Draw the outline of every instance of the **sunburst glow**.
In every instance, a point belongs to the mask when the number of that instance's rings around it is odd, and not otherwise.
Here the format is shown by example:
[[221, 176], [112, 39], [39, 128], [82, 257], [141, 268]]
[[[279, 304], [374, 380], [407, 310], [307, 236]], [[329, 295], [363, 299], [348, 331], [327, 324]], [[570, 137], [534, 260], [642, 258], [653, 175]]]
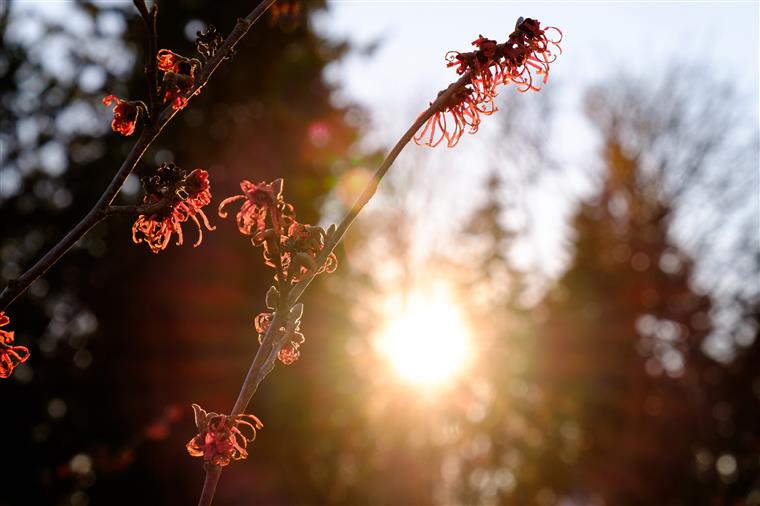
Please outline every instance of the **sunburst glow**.
[[404, 300], [400, 297], [388, 301], [389, 310], [386, 324], [376, 338], [376, 348], [389, 362], [396, 374], [406, 382], [425, 387], [441, 386], [457, 376], [468, 362], [470, 355], [470, 335], [458, 307], [453, 301], [449, 292], [440, 288], [427, 292], [412, 292]]

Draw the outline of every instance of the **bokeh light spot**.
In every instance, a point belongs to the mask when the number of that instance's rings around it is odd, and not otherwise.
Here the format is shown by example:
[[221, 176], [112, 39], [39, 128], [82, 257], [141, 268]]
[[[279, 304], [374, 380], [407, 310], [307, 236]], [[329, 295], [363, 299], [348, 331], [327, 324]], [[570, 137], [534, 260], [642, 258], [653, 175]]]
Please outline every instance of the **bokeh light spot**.
[[440, 386], [455, 378], [467, 365], [470, 355], [470, 334], [464, 322], [459, 309], [452, 299], [449, 292], [440, 288], [429, 292], [414, 292], [409, 294], [403, 302], [390, 305], [397, 307], [388, 316], [387, 323], [377, 337], [376, 345], [378, 350], [388, 361], [395, 373], [402, 379], [412, 384], [423, 387], [431, 387]]

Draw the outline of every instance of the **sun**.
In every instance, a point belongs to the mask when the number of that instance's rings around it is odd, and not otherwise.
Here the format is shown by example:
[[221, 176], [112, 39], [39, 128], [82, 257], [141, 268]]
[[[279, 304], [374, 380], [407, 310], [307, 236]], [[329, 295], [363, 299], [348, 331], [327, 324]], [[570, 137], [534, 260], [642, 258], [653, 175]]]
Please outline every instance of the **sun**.
[[375, 343], [377, 349], [386, 360], [399, 378], [413, 385], [430, 388], [444, 385], [457, 377], [466, 366], [470, 358], [471, 336], [458, 307], [453, 301], [449, 290], [440, 287], [422, 292], [413, 292], [404, 297], [399, 296], [389, 299], [387, 321], [377, 336]]

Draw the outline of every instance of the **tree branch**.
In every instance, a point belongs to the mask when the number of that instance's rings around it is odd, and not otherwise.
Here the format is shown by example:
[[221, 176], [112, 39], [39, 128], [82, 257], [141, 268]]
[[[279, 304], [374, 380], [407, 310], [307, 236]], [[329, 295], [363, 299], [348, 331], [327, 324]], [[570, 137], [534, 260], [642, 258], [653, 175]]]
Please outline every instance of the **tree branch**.
[[[453, 94], [459, 91], [470, 82], [471, 76], [468, 70], [456, 82], [452, 84], [442, 93], [438, 97], [404, 134], [388, 154], [365, 187], [363, 191], [350, 210], [346, 213], [334, 232], [327, 239], [326, 243], [317, 260], [317, 265], [324, 265], [330, 255], [341, 241], [350, 226], [375, 193], [379, 184], [405, 146], [406, 146], [415, 134], [425, 123], [431, 117], [440, 110]], [[316, 275], [316, 273], [310, 275], [291, 289], [289, 302], [291, 306], [295, 304]]]
[[[466, 71], [459, 80], [449, 86], [419, 117], [394, 146], [378, 168], [353, 206], [346, 214], [334, 233], [330, 235], [317, 261], [317, 265], [324, 265], [328, 257], [343, 238], [347, 230], [375, 193], [379, 184], [403, 149], [428, 119], [441, 110], [450, 97], [470, 82], [470, 73]], [[243, 414], [261, 382], [273, 370], [277, 356], [283, 343], [274, 341], [272, 329], [279, 329], [287, 317], [289, 309], [295, 305], [316, 274], [310, 274], [307, 278], [296, 285], [288, 292], [280, 291], [280, 302], [267, 329], [247, 374], [230, 415]], [[198, 506], [210, 506], [222, 471], [220, 466], [207, 465], [203, 491]]]
[[156, 121], [156, 114], [160, 106], [158, 90], [157, 67], [156, 59], [157, 51], [157, 30], [156, 26], [157, 12], [157, 4], [154, 3], [152, 8], [148, 10], [144, 0], [132, 0], [135, 6], [139, 12], [145, 23], [148, 37], [147, 59], [146, 70], [145, 70], [148, 83], [149, 105], [149, 114], [150, 120], [154, 125]]
[[[30, 285], [50, 268], [80, 239], [96, 224], [113, 214], [124, 214], [122, 206], [116, 206], [109, 214], [109, 209], [127, 177], [132, 173], [147, 149], [158, 136], [164, 127], [178, 111], [169, 104], [156, 116], [152, 112], [150, 122], [144, 124], [142, 132], [109, 185], [93, 207], [82, 220], [78, 223], [56, 244], [31, 267], [18, 278], [10, 281], [0, 293], [0, 311], [5, 311], [12, 302], [28, 289]], [[203, 88], [224, 59], [234, 50], [234, 46], [244, 37], [254, 23], [276, 0], [262, 0], [255, 9], [244, 18], [240, 18], [232, 32], [228, 35], [218, 50], [204, 65], [194, 87], [187, 95], [188, 100]], [[149, 52], [155, 48], [155, 7], [148, 12], [143, 0], [134, 0], [148, 27], [148, 36]], [[156, 89], [155, 66], [155, 50], [148, 66], [148, 80], [153, 79], [152, 89]], [[147, 13], [148, 19], [143, 11]]]

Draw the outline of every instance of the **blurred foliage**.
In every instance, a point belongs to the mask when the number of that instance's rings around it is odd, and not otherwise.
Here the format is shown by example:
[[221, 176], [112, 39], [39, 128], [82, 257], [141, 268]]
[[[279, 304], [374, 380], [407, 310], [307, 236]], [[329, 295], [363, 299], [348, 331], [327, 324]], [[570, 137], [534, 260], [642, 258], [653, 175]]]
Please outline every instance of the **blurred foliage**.
[[[189, 413], [190, 401], [222, 412], [231, 406], [257, 345], [251, 318], [261, 310], [270, 273], [248, 241], [239, 235], [233, 222], [215, 218], [214, 208], [224, 196], [238, 193], [240, 179], [257, 181], [286, 177], [285, 195], [297, 208], [300, 221], [316, 222], [320, 196], [334, 185], [333, 170], [356, 136], [343, 120], [346, 111], [331, 106], [321, 70], [345, 51], [345, 45], [324, 41], [310, 28], [310, 13], [323, 8], [322, 2], [306, 2], [298, 12], [262, 19], [238, 46], [236, 53], [148, 151], [119, 198], [126, 204], [141, 199], [137, 177], [151, 174], [162, 161], [173, 161], [187, 170], [200, 166], [210, 172], [213, 196], [210, 215], [217, 228], [198, 248], [172, 246], [159, 256], [131, 243], [129, 220], [116, 219], [98, 226], [9, 310], [20, 343], [28, 345], [34, 355], [13, 381], [0, 385], [4, 405], [13, 407], [14, 416], [4, 417], [3, 431], [19, 435], [7, 449], [19, 457], [4, 464], [3, 475], [19, 485], [3, 495], [0, 503], [22, 504], [81, 503], [88, 498], [96, 504], [191, 503], [197, 500], [203, 473], [200, 463], [188, 458], [183, 446], [195, 431]], [[144, 100], [144, 26], [131, 5], [62, 3], [56, 6], [3, 3], [2, 105], [2, 235], [3, 283], [19, 274], [89, 209], [120, 164], [132, 141], [110, 133], [110, 111], [99, 102], [106, 93]], [[168, 0], [159, 2], [159, 45], [193, 58], [195, 33], [211, 23], [226, 34], [249, 5]], [[261, 488], [248, 478], [270, 472], [266, 457], [236, 476], [267, 503], [286, 502], [300, 494], [286, 479]], [[288, 439], [269, 412], [281, 409], [278, 391], [269, 402], [255, 402], [252, 408], [271, 424], [270, 443], [257, 452], [279, 454], [278, 439]], [[166, 409], [182, 406], [183, 419], [177, 426], [155, 425]], [[72, 470], [72, 457], [82, 454], [92, 467], [78, 474]], [[219, 505], [240, 493], [230, 482], [220, 490]], [[305, 317], [318, 328], [319, 312]]]
[[[659, 93], [635, 87], [635, 78], [616, 80], [588, 92], [588, 112], [602, 139], [599, 159], [603, 181], [601, 193], [581, 206], [574, 222], [575, 253], [567, 271], [538, 304], [526, 308], [508, 287], [501, 303], [510, 324], [489, 325], [487, 343], [497, 343], [492, 352], [484, 355], [491, 367], [486, 377], [500, 394], [469, 439], [488, 441], [474, 457], [465, 450], [455, 451], [453, 487], [463, 503], [542, 504], [760, 504], [758, 446], [760, 379], [756, 365], [758, 350], [758, 287], [736, 285], [728, 298], [715, 282], [712, 293], [696, 287], [693, 258], [681, 247], [673, 230], [691, 192], [724, 200], [728, 189], [753, 171], [751, 151], [736, 154], [732, 173], [715, 163], [731, 145], [722, 141], [738, 131], [734, 108], [719, 107], [730, 90], [719, 90], [708, 80], [709, 95], [701, 95], [685, 84]], [[494, 176], [489, 183], [489, 200], [476, 214], [469, 231], [495, 245], [483, 258], [481, 286], [493, 284], [495, 279], [524, 279], [506, 255], [509, 229], [502, 224], [505, 203], [500, 197], [500, 180]], [[713, 303], [740, 308], [730, 327], [731, 355], [710, 355], [709, 337], [715, 333]], [[696, 224], [696, 230], [716, 237], [724, 233], [748, 248], [722, 253], [735, 259], [754, 258], [748, 274], [756, 277], [759, 267], [751, 230], [714, 231], [707, 222]], [[751, 190], [720, 210], [727, 217], [752, 205], [755, 193]], [[488, 312], [480, 321], [494, 322], [499, 301], [485, 306]], [[710, 250], [692, 250], [704, 264]]]
[[[225, 468], [215, 504], [759, 504], [757, 333], [760, 320], [757, 292], [716, 272], [698, 282], [710, 248], [678, 220], [709, 207], [698, 196], [717, 196], [717, 214], [698, 223], [713, 238], [729, 204], [746, 207], [745, 159], [724, 157], [737, 119], [724, 91], [709, 80], [684, 74], [655, 89], [625, 78], [588, 91], [587, 112], [601, 139], [599, 153], [588, 153], [588, 166], [598, 164], [599, 194], [581, 205], [574, 220], [574, 253], [559, 281], [537, 274], [537, 256], [517, 262], [514, 245], [531, 234], [528, 185], [536, 188], [560, 166], [546, 145], [554, 105], [544, 99], [524, 108], [520, 96], [506, 112], [482, 204], [459, 234], [436, 234], [424, 217], [442, 178], [421, 169], [420, 157], [397, 167], [340, 252], [338, 273], [320, 278], [307, 293], [302, 329], [307, 339], [296, 365], [276, 368], [260, 387], [249, 410], [265, 422], [248, 459]], [[15, 485], [0, 496], [0, 504], [184, 504], [196, 502], [204, 474], [198, 461], [188, 457], [183, 446], [194, 435], [189, 406], [194, 401], [213, 411], [226, 411], [232, 404], [257, 345], [252, 317], [262, 311], [271, 273], [232, 222], [209, 213], [216, 228], [199, 248], [171, 246], [159, 256], [131, 242], [129, 220], [102, 222], [10, 309], [18, 343], [29, 346], [34, 356], [1, 388], [7, 449], [1, 474]], [[0, 54], [2, 280], [14, 278], [92, 206], [132, 142], [109, 133], [110, 111], [99, 103], [104, 94], [143, 99], [143, 25], [130, 6], [65, 4], [65, 12], [6, 2], [1, 19], [3, 50]], [[349, 48], [317, 36], [311, 15], [325, 6], [317, 1], [282, 9], [255, 26], [188, 109], [181, 112], [146, 155], [136, 175], [149, 175], [162, 161], [210, 171], [214, 206], [224, 197], [238, 193], [239, 181], [285, 178], [285, 194], [303, 221], [317, 222], [327, 194], [351, 193], [353, 177], [360, 181], [377, 157], [348, 156], [360, 110], [333, 107], [321, 71]], [[434, 278], [456, 284], [477, 346], [469, 374], [432, 396], [399, 384], [373, 348], [372, 335], [383, 324], [382, 299]], [[225, 34], [243, 12], [237, 2], [160, 1], [158, 46], [193, 56], [195, 33], [210, 22]], [[759, 271], [750, 230], [727, 237], [729, 253], [706, 265], [741, 264], [747, 277]], [[733, 308], [728, 332], [732, 353], [709, 353], [716, 330], [715, 307]], [[132, 177], [120, 198], [123, 203], [139, 201], [137, 178]], [[716, 174], [708, 169], [725, 162], [733, 169]]]

